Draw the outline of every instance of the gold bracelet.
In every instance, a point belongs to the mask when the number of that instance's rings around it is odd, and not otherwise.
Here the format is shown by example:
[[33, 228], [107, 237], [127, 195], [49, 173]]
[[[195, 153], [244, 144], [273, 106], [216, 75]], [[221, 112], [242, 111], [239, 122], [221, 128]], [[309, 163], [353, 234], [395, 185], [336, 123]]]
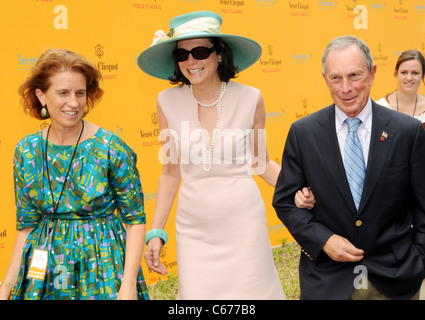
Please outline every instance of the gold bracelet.
[[5, 281], [1, 282], [0, 280], [0, 288], [3, 285], [5, 285], [9, 287], [10, 295], [10, 297], [11, 299], [15, 291], [14, 287], [12, 287], [12, 286], [9, 282]]

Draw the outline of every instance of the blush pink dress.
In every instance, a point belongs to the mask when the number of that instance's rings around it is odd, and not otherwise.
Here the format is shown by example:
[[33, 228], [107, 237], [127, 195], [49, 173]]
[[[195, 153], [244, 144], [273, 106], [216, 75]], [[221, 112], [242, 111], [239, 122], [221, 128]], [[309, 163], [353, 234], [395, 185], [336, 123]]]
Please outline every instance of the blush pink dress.
[[172, 155], [177, 155], [180, 166], [182, 181], [179, 192], [176, 216], [177, 261], [179, 280], [179, 299], [286, 299], [274, 264], [266, 224], [265, 207], [260, 192], [252, 174], [250, 155], [253, 140], [249, 138], [251, 131], [259, 93], [257, 89], [229, 81], [223, 99], [217, 137], [214, 146], [214, 160], [210, 171], [204, 171], [202, 163], [202, 142], [198, 122], [198, 104], [191, 94], [188, 86], [170, 88], [161, 92], [158, 97], [161, 108], [168, 122], [169, 132], [162, 132], [171, 139], [162, 146], [171, 154], [162, 161], [177, 161]]

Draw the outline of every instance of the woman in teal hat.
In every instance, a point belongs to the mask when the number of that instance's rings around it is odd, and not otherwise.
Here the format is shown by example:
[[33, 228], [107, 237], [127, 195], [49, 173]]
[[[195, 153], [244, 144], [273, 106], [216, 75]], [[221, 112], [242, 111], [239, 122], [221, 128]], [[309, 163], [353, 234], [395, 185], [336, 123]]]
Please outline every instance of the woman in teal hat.
[[[145, 257], [149, 268], [161, 274], [166, 274], [167, 270], [159, 259], [159, 253], [167, 238], [164, 228], [180, 184], [176, 217], [177, 260], [179, 279], [178, 299], [281, 299], [285, 298], [273, 260], [267, 229], [264, 203], [253, 175], [257, 174], [273, 187], [281, 167], [268, 157], [265, 138], [265, 108], [263, 98], [258, 89], [231, 81], [237, 73], [247, 68], [257, 61], [263, 51], [258, 43], [250, 39], [234, 35], [224, 34], [220, 30], [222, 18], [214, 12], [202, 11], [181, 15], [170, 20], [170, 33], [157, 32], [153, 45], [139, 55], [138, 66], [148, 74], [161, 79], [169, 80], [177, 86], [162, 91], [157, 97], [157, 112], [161, 131], [163, 168], [158, 184], [155, 210], [151, 229], [146, 236], [147, 247]], [[313, 206], [314, 199], [307, 205]]]

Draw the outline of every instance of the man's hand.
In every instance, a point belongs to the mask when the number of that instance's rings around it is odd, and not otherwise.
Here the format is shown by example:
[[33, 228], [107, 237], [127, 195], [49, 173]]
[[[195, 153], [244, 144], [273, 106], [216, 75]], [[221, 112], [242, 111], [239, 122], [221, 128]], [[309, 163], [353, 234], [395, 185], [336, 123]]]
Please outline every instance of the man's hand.
[[328, 256], [335, 261], [340, 262], [355, 262], [359, 261], [363, 259], [364, 251], [355, 247], [352, 243], [345, 238], [335, 234], [333, 234], [328, 240], [323, 247], [323, 249]]

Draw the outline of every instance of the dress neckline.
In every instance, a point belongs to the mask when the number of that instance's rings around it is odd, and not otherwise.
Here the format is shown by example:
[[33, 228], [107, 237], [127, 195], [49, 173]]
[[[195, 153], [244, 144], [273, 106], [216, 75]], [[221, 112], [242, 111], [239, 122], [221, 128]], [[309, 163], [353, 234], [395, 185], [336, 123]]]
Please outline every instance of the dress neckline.
[[[101, 127], [99, 127], [93, 135], [89, 137], [84, 140], [81, 140], [79, 145], [82, 145], [90, 141], [100, 133], [101, 129]], [[75, 147], [75, 144], [65, 145], [61, 145], [55, 144], [49, 141], [48, 142], [49, 146], [52, 147], [62, 149], [70, 148], [71, 147]], [[43, 141], [47, 140], [46, 139], [46, 138], [43, 134], [43, 129], [40, 131], [39, 132]]]

